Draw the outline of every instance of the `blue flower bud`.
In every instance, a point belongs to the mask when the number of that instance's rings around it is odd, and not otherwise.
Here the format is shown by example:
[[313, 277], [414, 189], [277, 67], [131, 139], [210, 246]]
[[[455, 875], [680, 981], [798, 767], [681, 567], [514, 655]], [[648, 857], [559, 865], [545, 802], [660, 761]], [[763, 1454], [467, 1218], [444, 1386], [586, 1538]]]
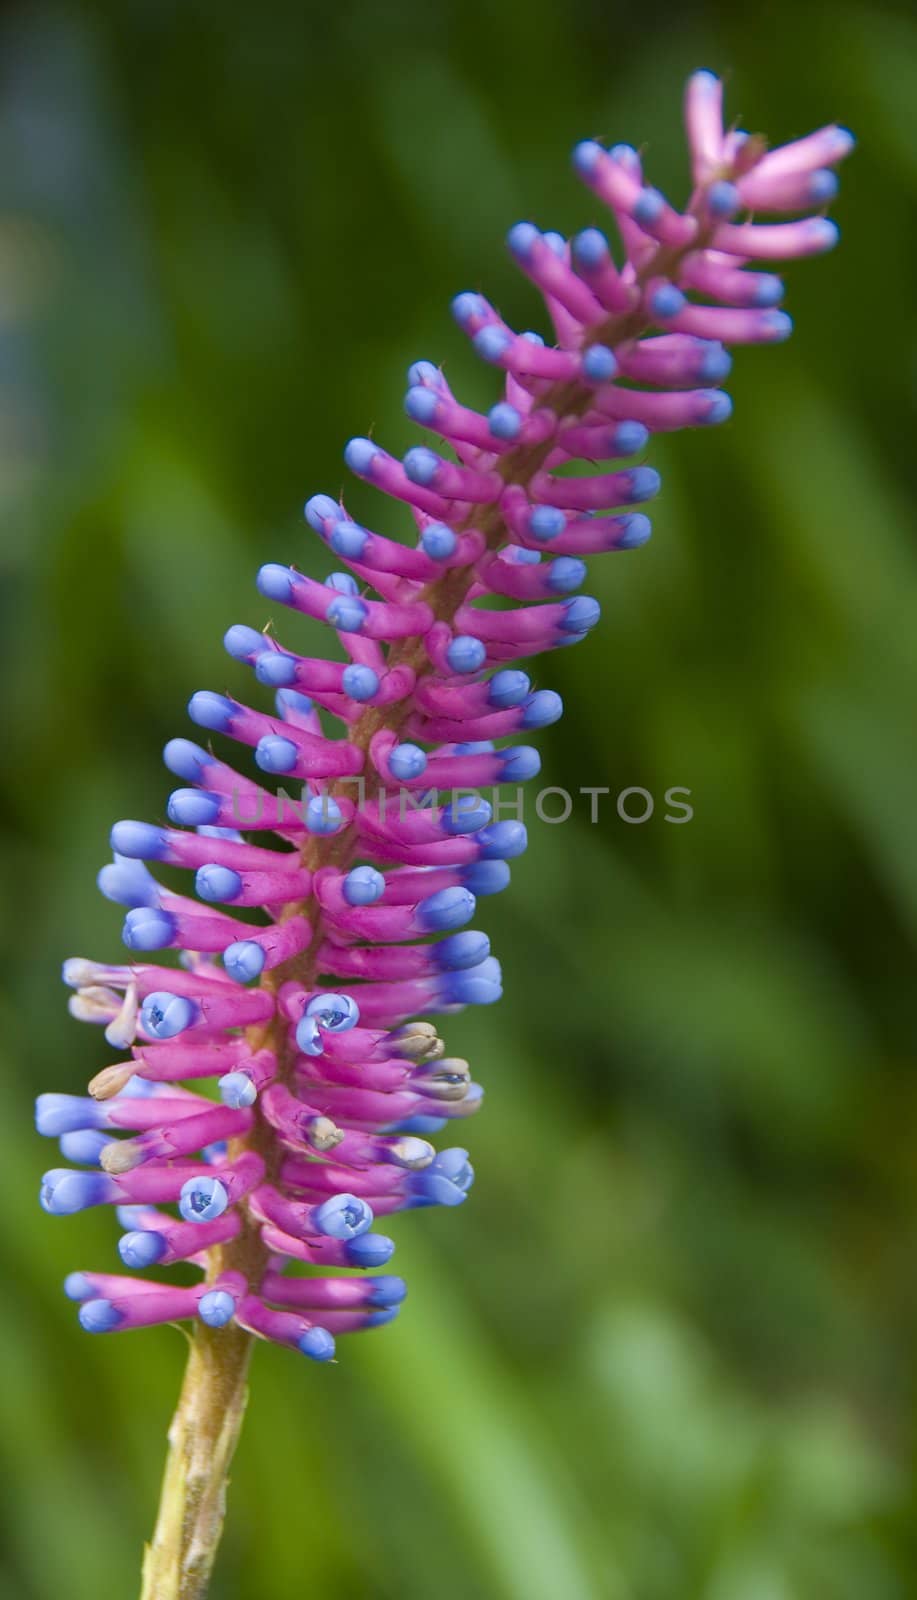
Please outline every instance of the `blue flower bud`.
[[346, 596], [355, 596], [359, 594], [359, 586], [356, 579], [351, 573], [344, 571], [332, 572], [324, 581], [324, 586]]
[[366, 531], [353, 522], [341, 520], [332, 528], [328, 542], [334, 552], [344, 558], [358, 561], [364, 552], [369, 537]]
[[199, 746], [184, 738], [174, 738], [167, 743], [163, 752], [164, 763], [173, 774], [191, 783], [196, 783], [204, 779], [206, 768], [214, 763], [214, 757]]
[[325, 1236], [340, 1240], [349, 1241], [368, 1231], [373, 1221], [373, 1212], [365, 1200], [343, 1192], [332, 1197], [313, 1210], [312, 1221], [318, 1232]]
[[64, 1133], [59, 1140], [59, 1146], [61, 1153], [66, 1160], [82, 1165], [99, 1166], [102, 1151], [110, 1141], [110, 1134], [85, 1127]]
[[143, 862], [120, 856], [116, 861], [103, 866], [97, 876], [97, 885], [105, 897], [115, 902], [132, 908], [141, 907], [157, 907], [159, 899], [159, 888]]
[[315, 1016], [304, 1015], [297, 1024], [295, 1032], [295, 1037], [298, 1048], [305, 1054], [311, 1057], [317, 1057], [324, 1053], [324, 1046], [318, 1021]]
[[719, 382], [729, 375], [732, 364], [731, 354], [720, 344], [711, 341], [702, 352], [697, 368], [697, 376], [703, 381], [709, 383]]
[[452, 1206], [462, 1204], [474, 1181], [474, 1172], [468, 1160], [468, 1152], [457, 1148], [441, 1152], [430, 1167], [419, 1173], [413, 1174], [410, 1181], [411, 1192], [421, 1204]]
[[266, 735], [259, 740], [254, 752], [256, 764], [264, 771], [274, 774], [285, 774], [291, 772], [296, 766], [299, 756], [298, 747], [290, 740], [278, 735]]
[[123, 943], [131, 950], [142, 952], [166, 948], [174, 942], [176, 931], [175, 918], [161, 909], [143, 905], [130, 910], [125, 920], [122, 932]]
[[503, 669], [496, 672], [488, 683], [488, 699], [491, 706], [500, 709], [511, 708], [521, 703], [530, 691], [531, 685], [529, 677], [522, 671], [514, 669]]
[[478, 832], [488, 824], [492, 815], [492, 807], [484, 799], [468, 794], [460, 794], [442, 811], [441, 826], [444, 832], [450, 835], [458, 835]]
[[461, 927], [471, 918], [475, 909], [475, 897], [466, 887], [452, 886], [439, 891], [420, 902], [417, 908], [417, 919], [426, 931], [435, 932]]
[[235, 702], [225, 696], [205, 690], [195, 692], [188, 703], [188, 712], [193, 722], [212, 731], [223, 732], [227, 731], [239, 709]]
[[359, 703], [367, 702], [377, 694], [380, 686], [380, 679], [373, 669], [365, 665], [352, 663], [345, 668], [342, 678], [344, 692]]
[[218, 1085], [221, 1101], [226, 1105], [234, 1109], [243, 1109], [251, 1106], [257, 1098], [257, 1091], [254, 1083], [247, 1073], [240, 1071], [232, 1071], [222, 1076], [218, 1081]]
[[132, 1269], [141, 1270], [157, 1263], [166, 1254], [168, 1246], [165, 1236], [153, 1230], [141, 1230], [126, 1231], [118, 1242], [118, 1251], [124, 1265]]
[[452, 313], [457, 323], [465, 328], [472, 319], [483, 314], [484, 308], [481, 296], [472, 292], [462, 292], [454, 297], [451, 305]]
[[407, 375], [409, 384], [419, 386], [425, 385], [435, 389], [441, 387], [443, 382], [441, 374], [437, 366], [426, 360], [421, 359], [411, 364]]
[[[502, 892], [509, 884], [511, 877], [510, 869], [502, 859], [491, 859], [483, 858], [462, 868], [462, 884], [475, 896], [488, 896]], [[482, 838], [479, 833], [477, 843]]]
[[433, 390], [424, 386], [414, 386], [409, 389], [404, 399], [404, 409], [408, 416], [422, 425], [429, 425], [434, 424], [439, 404], [439, 398]]
[[233, 902], [243, 890], [243, 880], [239, 873], [228, 867], [219, 864], [211, 863], [200, 867], [195, 874], [195, 890], [202, 899], [212, 903]]
[[367, 613], [365, 604], [358, 599], [348, 596], [342, 596], [333, 601], [327, 610], [326, 619], [331, 626], [342, 632], [359, 632], [365, 621]]
[[272, 688], [285, 687], [295, 682], [297, 674], [297, 663], [293, 657], [281, 651], [267, 650], [262, 649], [254, 660], [255, 675], [258, 682]]
[[333, 1359], [335, 1354], [335, 1340], [329, 1332], [320, 1326], [313, 1326], [302, 1335], [298, 1342], [298, 1348], [300, 1352], [311, 1359], [318, 1361], [329, 1361]]
[[204, 1294], [198, 1304], [198, 1315], [206, 1325], [215, 1328], [222, 1328], [232, 1320], [236, 1309], [236, 1303], [232, 1295], [225, 1290], [215, 1289]]
[[595, 344], [588, 347], [582, 357], [583, 376], [591, 383], [602, 384], [611, 381], [617, 371], [617, 362], [612, 351], [607, 347], [600, 344]]
[[640, 192], [633, 206], [632, 214], [634, 219], [638, 224], [650, 226], [659, 218], [664, 207], [664, 199], [657, 190], [647, 187]]
[[348, 467], [356, 476], [363, 477], [371, 476], [373, 460], [378, 453], [378, 449], [370, 440], [360, 437], [355, 437], [349, 441], [344, 450], [344, 460]]
[[366, 1329], [382, 1326], [392, 1322], [399, 1315], [400, 1307], [394, 1306], [381, 1310], [375, 1311], [367, 1315], [364, 1325]]
[[343, 820], [343, 813], [334, 799], [326, 794], [311, 796], [307, 803], [304, 816], [306, 829], [313, 835], [333, 835], [341, 827]]
[[717, 425], [729, 419], [732, 414], [733, 406], [731, 398], [727, 393], [717, 390], [699, 392], [705, 408], [702, 421], [708, 426]]
[[304, 506], [304, 517], [315, 532], [322, 533], [324, 521], [340, 516], [340, 506], [329, 496], [321, 493], [311, 496]]
[[385, 878], [376, 868], [364, 865], [353, 869], [343, 878], [342, 891], [345, 901], [352, 906], [372, 905], [382, 897], [385, 889]]
[[372, 1233], [365, 1233], [345, 1243], [345, 1252], [348, 1263], [355, 1267], [370, 1269], [384, 1265], [390, 1260], [395, 1251], [394, 1242], [386, 1236]]
[[610, 254], [607, 237], [596, 228], [587, 228], [573, 238], [571, 248], [573, 264], [578, 269], [587, 272], [596, 270], [607, 262]]
[[649, 519], [643, 513], [634, 513], [623, 519], [626, 525], [624, 533], [618, 542], [617, 548], [622, 549], [636, 548], [646, 543], [652, 535], [652, 525]]
[[562, 510], [545, 505], [540, 505], [533, 508], [528, 517], [528, 528], [530, 536], [543, 542], [548, 542], [559, 536], [566, 527], [566, 518]]
[[50, 1092], [38, 1095], [35, 1105], [35, 1124], [37, 1132], [44, 1137], [58, 1138], [70, 1131], [86, 1128], [102, 1128], [108, 1125], [104, 1106], [89, 1097]]
[[358, 1005], [351, 996], [332, 992], [324, 992], [311, 999], [305, 1009], [305, 1016], [316, 1020], [320, 1027], [331, 1033], [347, 1032], [358, 1024], [360, 1015]]
[[782, 342], [789, 338], [793, 330], [793, 323], [791, 317], [781, 310], [768, 310], [763, 313], [762, 324], [766, 330], [768, 339], [773, 342]]
[[42, 1178], [40, 1190], [40, 1205], [50, 1215], [71, 1215], [94, 1205], [105, 1203], [111, 1198], [114, 1192], [112, 1181], [105, 1173], [62, 1169], [51, 1169]]
[[403, 458], [404, 470], [411, 481], [422, 486], [427, 486], [434, 481], [442, 463], [442, 458], [433, 451], [424, 446], [417, 446], [410, 449]]
[[275, 704], [278, 714], [282, 718], [287, 718], [297, 714], [305, 717], [311, 714], [313, 710], [313, 701], [307, 696], [294, 689], [288, 688], [280, 688], [275, 695]]
[[783, 297], [784, 287], [782, 280], [774, 274], [763, 273], [758, 276], [758, 281], [754, 291], [754, 305], [763, 308], [776, 306]]
[[446, 525], [442, 523], [430, 523], [423, 530], [421, 537], [421, 547], [430, 558], [436, 560], [447, 560], [454, 554], [457, 547], [457, 538], [453, 531]]
[[476, 967], [489, 955], [490, 941], [485, 933], [474, 930], [467, 930], [453, 934], [431, 947], [431, 952], [439, 967], [445, 971], [462, 970]]
[[563, 713], [563, 703], [561, 697], [553, 690], [538, 690], [531, 694], [524, 703], [524, 709], [521, 726], [526, 729], [533, 729], [547, 726], [560, 719]]
[[149, 1220], [154, 1214], [153, 1208], [148, 1205], [138, 1204], [126, 1204], [115, 1206], [115, 1213], [118, 1223], [127, 1230], [142, 1227], [145, 1221]]
[[83, 1302], [78, 1313], [80, 1325], [88, 1333], [104, 1333], [112, 1331], [124, 1320], [124, 1314], [105, 1298], [95, 1298]]
[[537, 775], [541, 769], [541, 756], [535, 748], [526, 746], [516, 746], [501, 753], [502, 763], [501, 782], [525, 782]]
[[505, 402], [497, 402], [488, 413], [488, 423], [491, 434], [496, 438], [505, 441], [511, 441], [517, 438], [522, 428], [522, 415], [515, 407]]
[[114, 824], [110, 836], [111, 847], [115, 853], [122, 856], [144, 860], [160, 859], [166, 850], [167, 845], [163, 830], [153, 825], [133, 820], [124, 820]]
[[191, 827], [214, 823], [221, 812], [221, 801], [219, 795], [210, 792], [191, 789], [178, 789], [171, 794], [167, 803], [167, 814], [171, 822], [178, 826]]
[[615, 425], [613, 440], [613, 448], [616, 455], [625, 456], [634, 454], [646, 447], [649, 437], [649, 430], [641, 423], [631, 420], [624, 420]]
[[155, 1039], [166, 1040], [177, 1036], [191, 1026], [197, 1015], [197, 1008], [192, 1000], [185, 996], [173, 994], [167, 991], [156, 991], [147, 996], [142, 1005], [140, 1013], [140, 1021], [145, 1032]]
[[512, 341], [506, 330], [492, 324], [487, 324], [474, 335], [472, 343], [475, 350], [484, 360], [491, 364], [497, 363]]
[[403, 1279], [397, 1276], [381, 1274], [372, 1280], [372, 1289], [368, 1303], [375, 1307], [389, 1307], [401, 1304], [407, 1296], [407, 1286]]
[[485, 663], [487, 654], [486, 647], [482, 641], [470, 635], [457, 635], [451, 641], [446, 651], [446, 659], [449, 667], [454, 673], [469, 674], [478, 671]]
[[711, 215], [723, 220], [733, 217], [741, 207], [739, 191], [734, 184], [725, 180], [718, 180], [711, 184], [706, 192], [707, 207]]
[[483, 1005], [496, 1002], [502, 996], [501, 970], [498, 962], [494, 957], [489, 957], [469, 969], [445, 972], [436, 979], [438, 991], [448, 1004]]
[[248, 626], [241, 624], [231, 626], [224, 635], [223, 644], [228, 654], [235, 659], [245, 661], [263, 651], [265, 642], [263, 634]]
[[627, 475], [628, 483], [628, 497], [631, 502], [638, 503], [652, 498], [658, 493], [661, 486], [661, 477], [655, 469], [647, 466], [641, 466], [630, 469]]
[[223, 964], [228, 975], [236, 982], [242, 984], [249, 984], [259, 977], [264, 968], [266, 958], [264, 949], [254, 940], [240, 940], [228, 946], [223, 953]]
[[580, 176], [587, 178], [592, 176], [605, 153], [601, 145], [591, 140], [584, 140], [576, 145], [572, 154], [572, 161], [575, 169]]
[[201, 1175], [189, 1179], [182, 1185], [178, 1201], [178, 1208], [181, 1215], [187, 1222], [202, 1223], [214, 1220], [223, 1214], [229, 1206], [229, 1195], [223, 1183], [216, 1177]]
[[598, 601], [591, 597], [580, 595], [566, 602], [565, 607], [566, 616], [559, 626], [564, 632], [583, 633], [597, 625], [601, 615], [601, 609]]
[[428, 1170], [439, 1173], [467, 1190], [473, 1184], [474, 1174], [468, 1158], [468, 1151], [458, 1147], [450, 1147], [439, 1152]]
[[520, 222], [513, 226], [507, 234], [507, 245], [513, 255], [521, 262], [528, 262], [541, 236], [538, 229], [529, 222]]
[[289, 568], [276, 563], [268, 563], [261, 567], [256, 577], [256, 584], [259, 592], [267, 598], [285, 604], [290, 602], [293, 591], [293, 574]]
[[388, 765], [391, 776], [400, 781], [409, 781], [422, 775], [426, 768], [428, 759], [424, 751], [414, 744], [404, 743], [395, 746], [389, 754]]
[[549, 567], [547, 580], [549, 588], [555, 593], [566, 594], [578, 588], [585, 578], [587, 570], [584, 562], [578, 558], [561, 556], [554, 558]]
[[477, 835], [475, 841], [484, 860], [502, 860], [511, 859], [524, 853], [527, 845], [527, 832], [525, 826], [520, 822], [506, 820], [498, 822], [480, 831]]
[[390, 1133], [400, 1133], [414, 1135], [432, 1136], [442, 1131], [448, 1124], [447, 1118], [422, 1115], [418, 1115], [406, 1119], [400, 1123], [389, 1125], [386, 1131]]

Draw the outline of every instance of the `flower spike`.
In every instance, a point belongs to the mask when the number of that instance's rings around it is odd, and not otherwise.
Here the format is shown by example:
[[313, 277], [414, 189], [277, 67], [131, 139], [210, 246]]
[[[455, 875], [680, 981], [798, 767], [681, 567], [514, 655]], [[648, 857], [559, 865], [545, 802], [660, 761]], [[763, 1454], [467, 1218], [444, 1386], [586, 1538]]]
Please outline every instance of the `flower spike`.
[[[431, 1141], [482, 1103], [468, 1063], [450, 1056], [429, 1016], [499, 999], [502, 975], [485, 934], [470, 926], [481, 899], [504, 890], [527, 838], [522, 822], [499, 820], [480, 790], [533, 780], [541, 763], [524, 736], [557, 720], [564, 708], [551, 688], [534, 688], [522, 661], [582, 641], [599, 620], [598, 602], [581, 593], [588, 555], [639, 548], [652, 531], [643, 508], [662, 484], [642, 455], [656, 433], [722, 424], [732, 413], [724, 382], [734, 345], [782, 343], [792, 331], [775, 265], [831, 249], [838, 229], [821, 213], [838, 188], [834, 169], [854, 140], [834, 125], [775, 150], [723, 126], [721, 82], [704, 70], [688, 80], [685, 117], [693, 193], [681, 210], [646, 181], [635, 149], [586, 141], [574, 150], [574, 170], [603, 205], [619, 245], [594, 226], [568, 240], [527, 220], [509, 230], [509, 252], [544, 301], [557, 342], [511, 328], [480, 293], [460, 293], [451, 305], [456, 322], [500, 382], [486, 413], [460, 404], [437, 365], [417, 360], [409, 370], [405, 410], [424, 435], [400, 460], [374, 439], [353, 437], [343, 453], [350, 472], [405, 505], [406, 541], [381, 536], [324, 493], [306, 502], [305, 521], [343, 566], [323, 583], [293, 565], [266, 563], [256, 577], [261, 597], [291, 612], [289, 637], [237, 623], [224, 636], [226, 652], [252, 670], [254, 705], [205, 689], [192, 695], [188, 714], [213, 747], [172, 739], [164, 759], [180, 785], [167, 801], [168, 827], [123, 820], [112, 831], [113, 861], [99, 873], [101, 891], [124, 909], [125, 964], [73, 960], [64, 965], [74, 1016], [98, 1024], [125, 1059], [100, 1069], [87, 1096], [40, 1095], [36, 1125], [79, 1165], [46, 1173], [40, 1202], [52, 1216], [110, 1203], [122, 1224], [119, 1254], [127, 1274], [189, 1262], [201, 1275], [191, 1289], [129, 1275], [72, 1273], [65, 1284], [87, 1332], [104, 1333], [188, 1318], [219, 1339], [235, 1327], [326, 1363], [339, 1336], [382, 1325], [398, 1315], [406, 1285], [384, 1271], [395, 1245], [372, 1224], [396, 1212], [464, 1203], [474, 1178], [465, 1148]], [[297, 612], [336, 632], [343, 662], [299, 654]], [[251, 750], [259, 781], [237, 774], [228, 752], [232, 741]], [[157, 883], [157, 865], [186, 873], [181, 892]], [[150, 960], [162, 949], [183, 952], [177, 968]], [[566, 474], [573, 461], [601, 468], [587, 477]]]

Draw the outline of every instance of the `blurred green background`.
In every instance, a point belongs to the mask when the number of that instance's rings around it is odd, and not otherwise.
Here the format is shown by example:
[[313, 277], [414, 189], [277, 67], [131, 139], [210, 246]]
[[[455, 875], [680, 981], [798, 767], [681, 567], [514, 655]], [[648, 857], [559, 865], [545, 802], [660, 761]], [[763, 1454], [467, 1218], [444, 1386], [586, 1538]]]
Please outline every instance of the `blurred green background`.
[[[653, 443], [665, 481], [648, 550], [595, 564], [589, 586], [605, 607], [601, 634], [541, 669], [569, 710], [542, 739], [546, 784], [648, 787], [660, 805], [646, 825], [626, 826], [607, 800], [598, 825], [536, 826], [510, 893], [481, 907], [507, 976], [503, 1006], [451, 1021], [447, 1038], [488, 1087], [485, 1114], [466, 1127], [479, 1182], [464, 1210], [405, 1217], [394, 1228], [411, 1298], [393, 1330], [346, 1343], [339, 1366], [318, 1370], [277, 1349], [259, 1349], [215, 1600], [414, 1600], [903, 1600], [917, 1594], [914, 1344], [917, 1327], [917, 1062], [912, 975], [917, 934], [916, 559], [908, 520], [915, 365], [911, 212], [917, 178], [917, 35], [912, 17], [873, 5], [619, 5], [595, 0], [266, 6], [127, 0], [0, 12], [0, 457], [4, 759], [3, 1227], [1, 1231], [2, 1600], [119, 1600], [134, 1593], [184, 1352], [174, 1329], [107, 1340], [83, 1337], [59, 1286], [67, 1269], [114, 1262], [112, 1218], [94, 1213], [55, 1223], [33, 1198], [55, 1150], [29, 1131], [38, 1088], [77, 1090], [109, 1056], [98, 1032], [70, 1023], [57, 971], [65, 954], [118, 955], [120, 918], [93, 890], [113, 818], [161, 815], [170, 783], [158, 756], [196, 686], [243, 691], [245, 676], [219, 648], [228, 622], [267, 620], [251, 578], [267, 558], [328, 569], [299, 512], [309, 492], [339, 490], [343, 440], [370, 429], [401, 450], [411, 437], [400, 407], [408, 361], [432, 356], [472, 404], [494, 393], [447, 314], [453, 291], [481, 286], [523, 327], [537, 315], [535, 296], [507, 264], [502, 235], [522, 215], [567, 230], [599, 218], [566, 161], [575, 139], [592, 134], [649, 145], [652, 179], [685, 194], [679, 102], [683, 76], [700, 64], [728, 73], [730, 115], [780, 141], [837, 117], [861, 135], [837, 208], [843, 247], [787, 274], [797, 334], [788, 347], [739, 353], [730, 426]], [[661, 795], [674, 784], [692, 790], [691, 825], [666, 825]], [[385, 529], [397, 523], [357, 485], [350, 506]]]

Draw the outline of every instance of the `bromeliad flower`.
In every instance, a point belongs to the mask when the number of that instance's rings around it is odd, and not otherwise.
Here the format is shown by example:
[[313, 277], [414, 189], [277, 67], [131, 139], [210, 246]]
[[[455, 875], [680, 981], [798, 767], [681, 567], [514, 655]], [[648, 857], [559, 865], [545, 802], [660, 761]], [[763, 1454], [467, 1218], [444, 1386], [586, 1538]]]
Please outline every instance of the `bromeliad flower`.
[[[570, 240], [522, 222], [509, 232], [510, 251], [544, 298], [556, 341], [513, 329], [480, 293], [459, 294], [453, 314], [481, 357], [504, 375], [499, 397], [485, 415], [459, 403], [438, 366], [422, 360], [410, 367], [406, 412], [439, 442], [414, 446], [400, 461], [372, 439], [353, 438], [344, 452], [350, 471], [406, 505], [414, 538], [403, 543], [368, 530], [327, 494], [306, 503], [306, 521], [345, 567], [322, 583], [291, 566], [265, 565], [257, 580], [265, 601], [323, 622], [336, 634], [343, 660], [301, 656], [292, 635], [234, 625], [224, 645], [276, 699], [260, 710], [208, 690], [192, 696], [189, 715], [217, 746], [173, 739], [164, 759], [181, 784], [167, 802], [169, 825], [118, 822], [99, 887], [125, 909], [126, 964], [67, 961], [74, 1015], [99, 1024], [122, 1058], [94, 1078], [88, 1097], [41, 1095], [37, 1123], [76, 1165], [48, 1172], [41, 1202], [52, 1215], [112, 1203], [121, 1224], [122, 1274], [75, 1272], [66, 1282], [85, 1330], [102, 1333], [189, 1318], [198, 1325], [174, 1432], [160, 1521], [146, 1567], [147, 1595], [203, 1594], [220, 1529], [223, 1483], [240, 1422], [252, 1335], [328, 1361], [338, 1336], [395, 1318], [406, 1286], [383, 1268], [395, 1246], [373, 1223], [402, 1210], [463, 1203], [473, 1178], [465, 1149], [431, 1142], [482, 1102], [467, 1062], [449, 1057], [430, 1017], [500, 998], [500, 970], [485, 934], [470, 928], [478, 899], [504, 890], [527, 837], [520, 821], [496, 821], [480, 790], [534, 778], [539, 754], [517, 738], [557, 720], [562, 702], [518, 665], [526, 658], [583, 640], [600, 617], [597, 601], [580, 594], [587, 555], [639, 547], [651, 533], [642, 505], [658, 492], [659, 475], [640, 459], [652, 433], [720, 423], [729, 416], [727, 345], [781, 342], [792, 330], [771, 265], [828, 250], [838, 234], [820, 211], [837, 189], [832, 169], [853, 143], [834, 126], [776, 150], [722, 123], [720, 82], [701, 71], [688, 84], [685, 110], [694, 189], [683, 211], [646, 183], [634, 148], [585, 142], [574, 151], [575, 170], [613, 215], [620, 251], [593, 227]], [[182, 1261], [201, 1269], [191, 1288], [137, 1275]], [[223, 757], [226, 740], [249, 747], [261, 778], [243, 775]], [[156, 864], [192, 875], [185, 894], [157, 883]], [[571, 477], [571, 462], [606, 467]], [[179, 952], [177, 965], [149, 959], [162, 951]]]

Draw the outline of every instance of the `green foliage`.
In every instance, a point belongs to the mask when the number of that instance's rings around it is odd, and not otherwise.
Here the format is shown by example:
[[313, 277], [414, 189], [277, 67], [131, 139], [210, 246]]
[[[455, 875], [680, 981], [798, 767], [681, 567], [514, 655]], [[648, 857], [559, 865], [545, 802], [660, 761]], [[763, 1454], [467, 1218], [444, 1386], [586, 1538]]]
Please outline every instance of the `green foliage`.
[[[654, 179], [681, 195], [679, 88], [695, 65], [729, 71], [731, 111], [780, 140], [837, 117], [862, 136], [840, 200], [841, 251], [788, 274], [793, 344], [739, 355], [729, 427], [653, 445], [665, 481], [649, 549], [596, 564], [590, 584], [607, 613], [600, 636], [544, 666], [569, 713], [544, 739], [547, 784], [610, 788], [594, 827], [584, 800], [565, 826], [538, 824], [509, 894], [485, 907], [509, 994], [497, 1012], [453, 1020], [447, 1037], [488, 1086], [487, 1112], [467, 1131], [480, 1179], [467, 1208], [396, 1224], [411, 1299], [394, 1329], [347, 1343], [338, 1367], [319, 1371], [276, 1349], [259, 1351], [216, 1600], [413, 1600], [905, 1600], [917, 1591], [912, 1427], [917, 1185], [913, 959], [917, 936], [915, 555], [907, 524], [914, 259], [903, 225], [916, 184], [914, 19], [872, 6], [601, 6], [594, 1], [264, 7], [130, 2], [5, 10], [0, 133], [0, 472], [4, 745], [4, 1175], [0, 1600], [95, 1600], [134, 1592], [184, 1349], [171, 1329], [96, 1341], [81, 1335], [58, 1286], [67, 1268], [113, 1261], [112, 1219], [48, 1220], [31, 1200], [50, 1148], [26, 1132], [38, 1088], [78, 1089], [107, 1058], [99, 1034], [69, 1022], [57, 969], [65, 954], [118, 954], [118, 916], [92, 889], [111, 819], [161, 814], [169, 782], [157, 759], [195, 686], [244, 688], [218, 643], [229, 622], [266, 620], [250, 579], [267, 558], [324, 566], [297, 513], [307, 493], [339, 488], [343, 439], [369, 429], [403, 447], [402, 375], [409, 359], [444, 359], [459, 392], [483, 401], [492, 388], [447, 317], [451, 292], [479, 285], [525, 327], [536, 300], [504, 258], [502, 233], [520, 215], [568, 229], [596, 215], [565, 164], [575, 138], [596, 134], [650, 143]], [[612, 797], [635, 784], [655, 794], [657, 814], [641, 827], [620, 821]], [[667, 825], [661, 795], [672, 785], [691, 789], [694, 820]], [[355, 487], [354, 509], [390, 528], [394, 515]]]

